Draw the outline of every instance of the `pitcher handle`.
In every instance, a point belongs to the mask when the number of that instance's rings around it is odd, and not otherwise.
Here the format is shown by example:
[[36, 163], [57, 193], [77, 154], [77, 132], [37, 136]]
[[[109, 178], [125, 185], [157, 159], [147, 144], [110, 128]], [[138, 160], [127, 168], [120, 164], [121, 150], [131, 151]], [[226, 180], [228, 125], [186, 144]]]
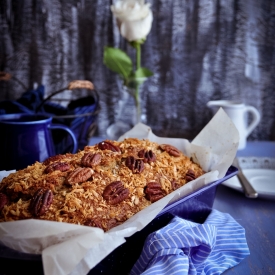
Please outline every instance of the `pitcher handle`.
[[260, 114], [259, 112], [255, 107], [251, 106], [246, 106], [245, 112], [250, 113], [252, 116], [252, 120], [250, 124], [248, 126], [246, 130], [247, 131], [246, 136], [250, 136], [249, 135], [255, 128], [259, 123], [260, 121]]
[[51, 125], [48, 127], [52, 130], [55, 129], [59, 129], [64, 130], [71, 136], [73, 143], [73, 148], [72, 153], [76, 153], [78, 149], [78, 143], [74, 133], [73, 134], [72, 130], [65, 126], [61, 125]]

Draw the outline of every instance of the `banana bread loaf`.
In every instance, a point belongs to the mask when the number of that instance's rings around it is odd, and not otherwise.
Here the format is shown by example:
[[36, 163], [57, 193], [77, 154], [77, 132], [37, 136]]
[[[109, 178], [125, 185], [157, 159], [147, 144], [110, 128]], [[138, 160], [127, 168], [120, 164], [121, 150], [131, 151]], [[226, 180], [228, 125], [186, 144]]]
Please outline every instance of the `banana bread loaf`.
[[158, 144], [154, 142], [132, 138], [128, 138], [121, 142], [106, 140], [92, 146], [87, 146], [76, 154], [70, 154], [58, 155], [51, 157], [42, 163], [38, 162], [24, 169], [15, 172], [3, 179], [0, 185], [0, 222], [34, 218], [99, 227], [106, 231], [130, 218], [134, 214], [192, 180], [200, 176], [204, 173], [201, 168], [176, 148], [167, 144]]

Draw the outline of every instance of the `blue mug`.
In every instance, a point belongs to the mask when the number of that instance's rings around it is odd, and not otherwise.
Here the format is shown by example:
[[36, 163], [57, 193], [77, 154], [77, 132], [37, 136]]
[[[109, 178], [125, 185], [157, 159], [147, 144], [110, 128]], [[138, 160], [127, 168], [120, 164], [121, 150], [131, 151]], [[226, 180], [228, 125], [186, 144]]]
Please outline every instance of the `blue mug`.
[[66, 130], [73, 140], [73, 148], [71, 153], [76, 153], [78, 146], [76, 138], [73, 132], [68, 127], [61, 125], [56, 125], [52, 124], [52, 118], [41, 114], [7, 114], [3, 115], [0, 115], [0, 170], [19, 170], [31, 165], [37, 161], [42, 162], [48, 158], [55, 155], [54, 144], [51, 131], [57, 129]]

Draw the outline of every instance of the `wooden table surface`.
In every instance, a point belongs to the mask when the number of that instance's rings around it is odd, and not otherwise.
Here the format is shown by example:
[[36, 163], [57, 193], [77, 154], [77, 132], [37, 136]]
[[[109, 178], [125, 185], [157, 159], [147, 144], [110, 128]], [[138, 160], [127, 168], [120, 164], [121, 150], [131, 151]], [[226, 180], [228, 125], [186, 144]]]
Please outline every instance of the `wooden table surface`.
[[[226, 275], [244, 275], [248, 274], [263, 275], [268, 275], [275, 274], [275, 200], [259, 199], [261, 198], [253, 199], [246, 198], [243, 193], [232, 189], [221, 184], [217, 189], [216, 197], [214, 203], [213, 208], [223, 212], [228, 213], [241, 225], [245, 228], [247, 241], [251, 254], [236, 266], [223, 273]], [[237, 156], [275, 157], [275, 142], [249, 142], [244, 150], [238, 152]], [[275, 177], [274, 179], [274, 189], [275, 187]]]

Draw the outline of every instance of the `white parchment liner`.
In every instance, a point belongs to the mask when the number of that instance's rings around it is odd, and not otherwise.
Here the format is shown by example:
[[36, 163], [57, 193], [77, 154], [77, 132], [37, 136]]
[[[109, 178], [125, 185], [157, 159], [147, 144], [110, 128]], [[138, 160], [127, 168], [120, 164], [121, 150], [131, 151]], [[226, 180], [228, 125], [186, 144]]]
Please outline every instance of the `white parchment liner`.
[[[224, 177], [228, 169], [232, 163], [237, 151], [239, 140], [239, 133], [231, 120], [221, 108], [211, 120], [191, 143], [187, 139], [169, 138], [161, 138], [154, 135], [149, 127], [143, 124], [138, 124], [131, 130], [122, 136], [119, 140], [129, 137], [145, 138], [160, 143], [172, 144], [199, 163], [204, 171], [210, 171], [197, 179], [189, 183], [141, 211], [122, 224], [105, 233], [101, 229], [78, 225], [57, 222], [37, 220], [25, 220], [10, 222], [4, 222], [0, 223], [0, 241], [5, 245], [16, 250], [27, 253], [42, 254], [43, 267], [45, 275], [58, 275], [73, 274], [84, 275], [117, 247], [125, 242], [125, 237], [128, 237], [145, 227], [168, 203], [193, 192], [207, 184]], [[5, 176], [7, 172], [3, 171], [1, 177]]]

